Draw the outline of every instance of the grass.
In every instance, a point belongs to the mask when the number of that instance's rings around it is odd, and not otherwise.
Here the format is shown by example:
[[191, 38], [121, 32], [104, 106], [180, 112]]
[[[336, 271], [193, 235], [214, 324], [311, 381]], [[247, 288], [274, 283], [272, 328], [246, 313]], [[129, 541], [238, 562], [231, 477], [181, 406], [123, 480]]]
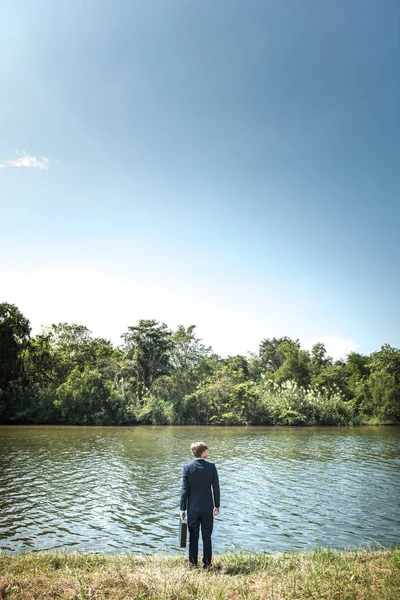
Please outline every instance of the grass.
[[213, 566], [208, 570], [189, 568], [186, 558], [154, 555], [146, 557], [76, 553], [33, 553], [14, 555], [0, 554], [0, 599], [46, 600], [51, 598], [81, 600], [144, 600], [148, 599], [167, 600], [231, 600], [235, 599], [262, 600], [328, 599], [333, 600], [398, 600], [400, 596], [400, 549], [391, 550], [342, 552], [330, 550], [317, 550], [308, 553], [298, 552], [279, 554], [246, 554], [238, 552], [213, 557]]

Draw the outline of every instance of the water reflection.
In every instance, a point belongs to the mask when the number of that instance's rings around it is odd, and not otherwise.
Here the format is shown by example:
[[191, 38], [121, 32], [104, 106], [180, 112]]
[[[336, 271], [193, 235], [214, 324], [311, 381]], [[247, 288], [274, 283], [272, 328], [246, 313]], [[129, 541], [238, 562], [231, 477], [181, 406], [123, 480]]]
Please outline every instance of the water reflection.
[[309, 548], [319, 545], [342, 548], [379, 544], [389, 546], [400, 542], [400, 487], [397, 476], [400, 464], [400, 432], [398, 428], [214, 428], [167, 427], [113, 428], [41, 427], [0, 427], [0, 547], [8, 552], [53, 549], [68, 549], [98, 552], [184, 552], [177, 547], [177, 521], [182, 464], [189, 460], [188, 449], [193, 438], [206, 440], [210, 448], [209, 455], [217, 464], [220, 474], [222, 497], [221, 515], [217, 518], [213, 540], [216, 553], [234, 545], [250, 550], [274, 551], [291, 548]]

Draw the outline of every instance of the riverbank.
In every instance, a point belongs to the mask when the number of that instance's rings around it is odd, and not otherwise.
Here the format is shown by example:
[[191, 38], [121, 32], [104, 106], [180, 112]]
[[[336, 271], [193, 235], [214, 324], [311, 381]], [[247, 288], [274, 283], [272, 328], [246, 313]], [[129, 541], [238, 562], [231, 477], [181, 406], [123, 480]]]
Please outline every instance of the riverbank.
[[96, 427], [113, 428], [137, 428], [152, 427], [157, 428], [184, 427], [189, 429], [195, 429], [201, 427], [210, 427], [214, 429], [225, 429], [231, 427], [246, 427], [250, 429], [255, 428], [271, 429], [292, 428], [329, 428], [334, 427], [338, 429], [357, 427], [400, 427], [400, 421], [391, 421], [387, 420], [383, 421], [375, 418], [370, 418], [363, 420], [360, 419], [356, 422], [344, 424], [330, 424], [318, 425], [304, 422], [295, 424], [259, 424], [255, 423], [247, 424], [233, 424], [209, 422], [200, 424], [178, 425], [173, 425], [169, 423], [153, 424], [155, 423], [122, 423], [114, 425], [109, 423], [103, 424], [83, 423], [78, 423], [62, 421], [35, 422], [31, 421], [16, 421], [0, 422], [0, 428], [23, 427], [63, 427], [70, 428], [74, 427], [95, 429]]
[[400, 549], [372, 552], [363, 551], [341, 552], [330, 550], [276, 554], [253, 554], [232, 553], [214, 557], [213, 566], [208, 570], [188, 568], [187, 557], [102, 555], [79, 553], [31, 553], [16, 555], [0, 554], [0, 599], [5, 600], [85, 599], [98, 600], [154, 599], [161, 600], [230, 600], [246, 598], [257, 600], [343, 599], [350, 600], [397, 600], [400, 596]]

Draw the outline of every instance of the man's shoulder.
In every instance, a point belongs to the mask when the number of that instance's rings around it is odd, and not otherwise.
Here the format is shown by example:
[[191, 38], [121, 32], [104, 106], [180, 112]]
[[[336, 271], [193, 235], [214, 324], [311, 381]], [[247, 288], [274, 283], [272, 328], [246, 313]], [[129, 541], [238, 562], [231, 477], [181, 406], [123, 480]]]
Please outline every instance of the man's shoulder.
[[203, 462], [207, 465], [206, 469], [207, 468], [211, 470], [217, 469], [216, 468], [215, 462], [214, 464], [213, 462], [207, 460]]
[[[188, 463], [183, 466], [184, 470], [193, 466], [199, 463], [196, 463], [196, 459], [194, 459]], [[207, 465], [210, 468], [216, 468], [215, 462], [214, 464], [213, 462], [206, 460], [202, 461], [202, 463]]]

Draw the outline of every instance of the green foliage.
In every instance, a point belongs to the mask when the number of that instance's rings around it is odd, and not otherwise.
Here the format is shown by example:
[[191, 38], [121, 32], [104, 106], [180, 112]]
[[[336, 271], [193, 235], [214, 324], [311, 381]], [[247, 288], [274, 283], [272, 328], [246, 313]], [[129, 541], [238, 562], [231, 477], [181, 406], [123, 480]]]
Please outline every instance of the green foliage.
[[348, 425], [356, 422], [352, 404], [344, 401], [340, 394], [331, 391], [300, 387], [295, 381], [287, 381], [280, 385], [271, 380], [264, 378], [260, 384], [260, 395], [272, 423], [276, 425]]
[[[285, 351], [300, 349], [300, 345], [299, 340], [294, 341], [290, 337], [285, 336], [281, 338], [267, 338], [262, 341], [259, 346], [259, 355], [263, 371], [276, 372], [283, 364], [285, 357]], [[282, 348], [284, 349], [282, 353]]]
[[113, 419], [110, 419], [110, 410], [113, 397], [110, 384], [99, 371], [86, 368], [81, 372], [77, 367], [70, 374], [65, 382], [56, 390], [56, 398], [54, 403], [56, 407], [60, 412], [62, 418], [73, 424], [99, 424], [103, 423], [107, 424]]
[[123, 335], [124, 345], [116, 349], [108, 340], [94, 337], [84, 325], [73, 323], [53, 324], [31, 339], [29, 322], [14, 305], [3, 303], [0, 307], [0, 418], [3, 422], [95, 424], [269, 425], [342, 425], [367, 422], [400, 422], [400, 350], [387, 345], [369, 356], [351, 352], [346, 361], [332, 361], [322, 343], [315, 344], [310, 353], [301, 348], [299, 341], [287, 337], [263, 339], [258, 354], [219, 357], [196, 336], [195, 326], [180, 326], [174, 331], [154, 320], [141, 320]]
[[400, 349], [396, 349], [388, 345], [384, 345], [379, 352], [376, 352], [371, 355], [368, 365], [371, 371], [368, 381], [371, 403], [372, 407], [376, 410], [375, 415], [381, 420], [395, 421], [400, 422]]
[[288, 380], [295, 380], [299, 385], [306, 386], [310, 384], [310, 356], [308, 352], [300, 348], [299, 340], [293, 340], [285, 336], [281, 338], [264, 339], [261, 343], [259, 352], [262, 368], [262, 372], [267, 374], [273, 380], [280, 384]]
[[139, 394], [142, 396], [156, 378], [170, 373], [170, 356], [169, 352], [172, 346], [172, 333], [165, 324], [160, 324], [154, 320], [140, 320], [137, 326], [132, 326], [128, 327], [128, 332], [122, 335], [125, 343], [125, 360], [129, 361], [129, 365], [131, 368], [131, 378], [135, 383]]
[[255, 383], [246, 379], [247, 372], [243, 367], [243, 357], [232, 357], [220, 362], [215, 372], [200, 384], [195, 392], [185, 397], [182, 411], [184, 420], [188, 424], [194, 424], [211, 423], [221, 425], [241, 425], [264, 424], [268, 422], [268, 418], [259, 399], [256, 388]]
[[21, 353], [27, 343], [30, 333], [30, 324], [15, 305], [7, 303], [0, 303], [0, 419], [3, 415], [8, 416], [12, 416], [14, 409], [12, 402], [13, 397], [11, 390], [12, 385], [16, 383], [22, 374], [22, 368]]
[[137, 423], [141, 424], [162, 425], [167, 425], [171, 423], [171, 406], [166, 403], [162, 398], [152, 395], [145, 398], [142, 407], [136, 414]]

